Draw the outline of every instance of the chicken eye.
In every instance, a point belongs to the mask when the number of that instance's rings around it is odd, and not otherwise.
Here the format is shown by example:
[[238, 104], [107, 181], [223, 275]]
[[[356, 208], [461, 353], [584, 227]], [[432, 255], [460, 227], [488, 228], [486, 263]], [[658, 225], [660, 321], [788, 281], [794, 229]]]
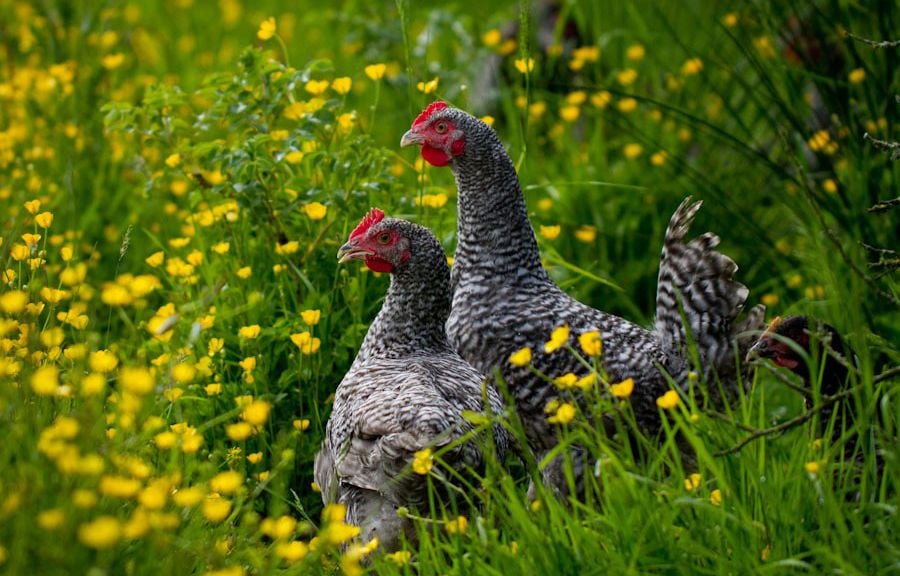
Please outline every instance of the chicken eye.
[[447, 129], [447, 124], [442, 121], [437, 123], [435, 127], [435, 131], [440, 134], [446, 133]]
[[383, 232], [376, 237], [376, 240], [379, 244], [386, 245], [389, 243], [390, 239], [390, 234], [387, 232]]

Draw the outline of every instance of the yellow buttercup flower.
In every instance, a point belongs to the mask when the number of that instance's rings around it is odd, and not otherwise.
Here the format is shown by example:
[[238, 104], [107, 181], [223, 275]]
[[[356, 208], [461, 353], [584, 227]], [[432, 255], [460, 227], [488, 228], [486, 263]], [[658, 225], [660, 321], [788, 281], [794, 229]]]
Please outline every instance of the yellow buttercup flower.
[[558, 327], [554, 329], [551, 335], [550, 340], [545, 343], [544, 349], [545, 353], [552, 353], [564, 346], [568, 342], [570, 333], [568, 325], [567, 324]]
[[207, 348], [208, 356], [214, 356], [222, 350], [224, 346], [224, 339], [220, 338], [211, 338], [208, 343]]
[[125, 59], [125, 55], [122, 53], [113, 53], [103, 56], [101, 59], [101, 64], [105, 69], [109, 70], [113, 70], [120, 67], [124, 63]]
[[330, 83], [326, 80], [309, 80], [304, 86], [305, 91], [315, 96], [322, 94], [328, 87]]
[[259, 335], [262, 328], [258, 325], [251, 325], [239, 328], [239, 337], [246, 339], [256, 339]]
[[274, 17], [269, 17], [260, 24], [257, 34], [258, 39], [265, 41], [271, 39], [276, 33], [276, 21]]
[[302, 151], [290, 151], [285, 154], [284, 159], [287, 163], [292, 164], [296, 164], [300, 163], [303, 159], [305, 155]]
[[271, 407], [271, 403], [261, 400], [256, 400], [245, 406], [241, 415], [242, 419], [253, 426], [262, 426], [267, 421]]
[[233, 470], [229, 470], [220, 473], [210, 479], [209, 484], [211, 491], [218, 492], [224, 494], [231, 494], [237, 491], [243, 485], [244, 477], [241, 473]]
[[123, 367], [119, 373], [118, 382], [122, 389], [136, 395], [145, 395], [151, 392], [155, 386], [155, 378], [152, 372], [144, 368], [132, 367]]
[[90, 354], [89, 363], [91, 370], [100, 373], [108, 373], [115, 369], [118, 364], [118, 360], [114, 353], [107, 350], [99, 350]]
[[523, 367], [531, 363], [532, 359], [532, 350], [528, 347], [524, 347], [509, 356], [509, 363], [517, 367]]
[[288, 562], [296, 562], [304, 558], [308, 553], [309, 547], [306, 543], [299, 541], [291, 541], [293, 542], [281, 543], [276, 544], [275, 549], [275, 554], [279, 557]]
[[239, 422], [237, 423], [226, 426], [226, 435], [232, 440], [238, 442], [243, 441], [253, 435], [253, 428], [247, 422]]
[[657, 167], [662, 166], [666, 163], [669, 154], [665, 151], [657, 151], [651, 156], [650, 161], [652, 165]]
[[0, 294], [0, 310], [8, 314], [18, 314], [25, 310], [26, 306], [28, 303], [28, 296], [26, 292], [19, 290], [13, 290]]
[[140, 490], [142, 486], [139, 480], [119, 475], [108, 475], [101, 478], [98, 487], [99, 492], [103, 494], [114, 498], [127, 499], [133, 498]]
[[213, 523], [218, 523], [226, 519], [231, 512], [232, 506], [231, 502], [216, 495], [207, 497], [203, 504], [202, 511], [204, 517], [209, 521]]
[[630, 68], [620, 71], [616, 76], [618, 83], [624, 86], [627, 86], [631, 84], [637, 79], [638, 73], [636, 70]]
[[710, 501], [713, 506], [720, 506], [722, 502], [722, 494], [720, 489], [714, 489], [710, 494]]
[[686, 491], [690, 492], [694, 490], [700, 486], [701, 480], [701, 475], [697, 473], [691, 473], [684, 481], [684, 486]]
[[633, 98], [624, 98], [618, 102], [617, 107], [621, 112], [626, 113], [633, 111], [637, 108], [637, 100]]
[[602, 350], [602, 341], [600, 333], [596, 330], [593, 330], [582, 333], [579, 337], [579, 343], [582, 350], [586, 355], [593, 357], [601, 356]]
[[662, 409], [669, 410], [676, 408], [680, 402], [680, 398], [677, 392], [670, 390], [656, 399], [657, 406]]
[[525, 59], [516, 59], [514, 63], [516, 69], [522, 74], [526, 74], [532, 72], [534, 68], [535, 62], [533, 58], [529, 58]]
[[37, 518], [38, 524], [44, 531], [53, 531], [59, 528], [65, 522], [65, 512], [61, 509], [56, 508], [45, 510], [39, 513]]
[[496, 28], [494, 28], [485, 32], [482, 36], [482, 41], [486, 46], [491, 47], [495, 47], [499, 45], [502, 40], [502, 34], [500, 30]]
[[429, 473], [433, 466], [433, 456], [430, 448], [426, 448], [416, 452], [412, 464], [412, 468], [414, 472], [421, 475], [425, 475]]
[[40, 368], [33, 373], [31, 380], [31, 387], [35, 394], [43, 396], [47, 396], [55, 394], [59, 388], [59, 370], [55, 365], [49, 364]]
[[162, 250], [154, 253], [145, 259], [145, 263], [154, 268], [158, 267], [164, 262], [165, 258], [165, 254]]
[[458, 516], [457, 518], [447, 521], [445, 525], [445, 529], [448, 534], [463, 534], [466, 532], [468, 524], [467, 518], [463, 516]]
[[561, 390], [565, 390], [574, 387], [578, 380], [578, 377], [574, 373], [570, 372], [558, 377], [553, 379], [553, 384]]
[[540, 225], [540, 233], [542, 237], [548, 240], [555, 240], [559, 235], [561, 231], [560, 225], [548, 226]]
[[632, 378], [628, 378], [619, 383], [610, 385], [610, 391], [613, 396], [617, 398], [628, 398], [632, 394], [634, 387], [634, 382]]
[[197, 372], [195, 367], [191, 364], [187, 362], [181, 362], [172, 367], [171, 373], [173, 380], [181, 384], [187, 384], [193, 381]]
[[629, 47], [626, 52], [626, 56], [629, 60], [638, 61], [644, 58], [645, 52], [645, 48], [640, 44], [634, 44]]
[[184, 488], [174, 493], [172, 497], [173, 502], [178, 506], [185, 507], [191, 507], [195, 506], [201, 502], [205, 496], [206, 492], [202, 487], [196, 486]]
[[699, 74], [703, 69], [703, 61], [699, 58], [693, 58], [686, 61], [682, 66], [681, 71], [683, 75], [687, 76]]
[[575, 121], [579, 118], [580, 114], [580, 109], [576, 106], [569, 105], [561, 108], [560, 111], [560, 117], [566, 122], [570, 123]]
[[327, 215], [327, 207], [319, 202], [311, 202], [311, 203], [304, 205], [302, 209], [305, 214], [312, 220], [322, 220]]
[[596, 227], [589, 225], [581, 225], [574, 233], [576, 238], [581, 242], [588, 244], [593, 243], [596, 239], [597, 235], [597, 231]]
[[411, 551], [406, 550], [403, 550], [388, 554], [387, 553], [386, 558], [398, 566], [402, 566], [406, 565], [410, 562], [412, 555]]
[[415, 200], [416, 205], [424, 206], [430, 208], [440, 208], [446, 205], [448, 198], [446, 194], [442, 193], [436, 194], [424, 194], [421, 198], [417, 197]]
[[332, 80], [331, 88], [336, 92], [341, 95], [345, 95], [351, 90], [352, 86], [352, 79], [349, 77], [340, 77]]
[[301, 316], [303, 320], [306, 324], [310, 326], [314, 326], [318, 324], [320, 320], [321, 316], [321, 311], [317, 309], [309, 309], [301, 311]]
[[557, 407], [552, 416], [548, 417], [548, 422], [563, 425], [570, 423], [575, 418], [576, 412], [575, 406], [570, 403], [560, 403]]
[[643, 148], [640, 144], [634, 143], [628, 143], [623, 149], [623, 153], [627, 159], [635, 159], [643, 153]]
[[321, 343], [320, 339], [311, 335], [307, 330], [306, 332], [290, 335], [291, 340], [300, 350], [305, 355], [310, 355], [315, 353], [319, 350]]
[[118, 520], [111, 516], [101, 516], [92, 521], [81, 525], [78, 529], [78, 537], [82, 544], [91, 548], [100, 549], [108, 549], [115, 545], [121, 537], [122, 527]]
[[382, 79], [385, 74], [386, 70], [386, 65], [382, 63], [377, 63], [366, 66], [364, 70], [367, 77], [374, 81]]
[[436, 91], [439, 83], [439, 78], [435, 78], [427, 82], [421, 81], [417, 83], [417, 90], [426, 94], [430, 94]]
[[42, 228], [46, 229], [50, 227], [53, 221], [54, 215], [50, 212], [43, 212], [36, 215], [35, 218], [35, 223]]

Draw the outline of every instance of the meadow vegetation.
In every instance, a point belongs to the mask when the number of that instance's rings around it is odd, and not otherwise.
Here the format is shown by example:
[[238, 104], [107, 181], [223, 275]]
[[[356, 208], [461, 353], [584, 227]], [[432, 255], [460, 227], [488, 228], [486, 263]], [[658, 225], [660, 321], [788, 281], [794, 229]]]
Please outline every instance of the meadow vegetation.
[[[0, 573], [176, 574], [381, 573], [385, 574], [812, 573], [887, 574], [900, 566], [897, 378], [877, 376], [898, 363], [897, 208], [878, 204], [898, 196], [900, 165], [890, 157], [900, 124], [900, 48], [896, 41], [900, 14], [892, 2], [721, 3], [561, 2], [556, 21], [509, 2], [382, 2], [306, 3], [182, 0], [89, 2], [0, 0], [0, 569]], [[787, 422], [803, 412], [803, 398], [762, 365], [733, 410], [713, 414], [698, 395], [668, 397], [664, 438], [642, 440], [636, 451], [586, 425], [583, 414], [554, 412], [562, 436], [602, 455], [588, 503], [560, 502], [541, 491], [529, 502], [525, 491], [539, 463], [494, 462], [468, 496], [481, 505], [479, 514], [419, 511], [420, 546], [388, 555], [355, 538], [339, 507], [323, 507], [311, 474], [335, 387], [351, 362], [386, 289], [388, 277], [335, 261], [337, 249], [371, 205], [431, 227], [453, 258], [456, 190], [450, 171], [429, 168], [398, 141], [422, 107], [438, 97], [483, 117], [497, 129], [517, 164], [546, 265], [563, 288], [586, 303], [645, 325], [652, 323], [659, 252], [670, 213], [687, 194], [705, 200], [693, 232], [715, 231], [741, 268], [738, 277], [772, 315], [802, 313], [834, 324], [855, 352], [849, 386], [859, 416], [843, 434], [830, 433], [843, 422], [808, 420], [724, 454], [750, 434]], [[629, 415], [627, 385], [595, 408]], [[411, 473], [431, 474], [441, 468], [439, 453], [418, 458]], [[692, 446], [690, 462], [681, 458], [676, 435]], [[517, 435], [522, 426], [509, 414], [503, 418]], [[573, 337], [570, 353], [585, 353]], [[822, 358], [812, 357], [814, 381]]]

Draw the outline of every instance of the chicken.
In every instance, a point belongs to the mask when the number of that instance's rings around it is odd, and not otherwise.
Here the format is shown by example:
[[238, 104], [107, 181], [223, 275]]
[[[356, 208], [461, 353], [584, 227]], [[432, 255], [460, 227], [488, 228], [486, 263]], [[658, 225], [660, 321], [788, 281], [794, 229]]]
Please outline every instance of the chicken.
[[[819, 322], [812, 327], [808, 318], [804, 316], [791, 316], [784, 318], [776, 318], [749, 351], [748, 358], [771, 359], [776, 365], [786, 368], [803, 379], [805, 408], [809, 409], [813, 408], [814, 395], [808, 362], [815, 362], [821, 358], [822, 364], [817, 372], [820, 396], [832, 396], [843, 391], [847, 387], [848, 368], [831, 354], [839, 355], [846, 360], [846, 350], [839, 334], [832, 326]], [[834, 429], [834, 438], [839, 437], [843, 429], [842, 422], [848, 427], [853, 421], [852, 398], [847, 398], [821, 410], [821, 422], [824, 427], [836, 411], [838, 420]], [[812, 352], [812, 346], [820, 346], [818, 356]], [[826, 352], [825, 346], [830, 348], [830, 352]]]
[[[415, 531], [408, 519], [397, 516], [399, 506], [428, 512], [427, 477], [409, 468], [416, 457], [430, 463], [428, 451], [446, 449], [440, 459], [466, 479], [484, 468], [485, 455], [478, 440], [459, 441], [460, 437], [475, 428], [463, 415], [464, 411], [499, 414], [504, 407], [496, 390], [486, 386], [486, 379], [458, 355], [448, 341], [443, 327], [450, 311], [449, 270], [442, 247], [428, 229], [409, 222], [384, 217], [383, 212], [374, 208], [362, 219], [338, 254], [341, 262], [357, 258], [373, 271], [391, 273], [391, 284], [380, 311], [370, 327], [354, 363], [337, 388], [325, 438], [315, 461], [315, 476], [325, 503], [337, 502], [346, 505], [346, 522], [360, 527], [363, 542], [377, 536], [383, 550], [398, 550], [404, 538], [415, 541]], [[501, 459], [509, 444], [505, 429], [498, 425], [492, 427], [492, 440], [496, 456]], [[441, 466], [435, 465], [431, 473], [435, 479], [442, 479]], [[444, 493], [442, 502], [448, 505], [453, 491]], [[445, 482], [456, 482], [448, 473]]]
[[[750, 339], [737, 340], [738, 333], [762, 326], [763, 306], [755, 307], [741, 324], [735, 322], [747, 297], [747, 289], [732, 278], [737, 268], [732, 260], [714, 250], [719, 238], [708, 233], [685, 244], [683, 240], [701, 203], [682, 202], [668, 227], [660, 265], [656, 325], [652, 331], [574, 300], [559, 288], [544, 269], [515, 168], [498, 137], [489, 126], [465, 112], [437, 101], [424, 109], [401, 139], [401, 146], [419, 145], [423, 159], [435, 166], [450, 166], [459, 190], [458, 242], [451, 282], [453, 292], [452, 309], [447, 327], [450, 340], [465, 360], [486, 374], [498, 368], [515, 399], [517, 411], [526, 428], [530, 448], [542, 456], [559, 442], [555, 428], [545, 415], [546, 404], [558, 397], [558, 388], [537, 377], [529, 367], [515, 367], [509, 361], [510, 355], [525, 347], [533, 349], [533, 367], [552, 377], [572, 372], [579, 376], [587, 373], [582, 363], [564, 348], [544, 354], [544, 345], [555, 328], [567, 324], [573, 337], [592, 331], [600, 331], [603, 347], [602, 365], [612, 383], [632, 378], [635, 384], [631, 400], [637, 426], [646, 434], [656, 434], [662, 423], [656, 400], [670, 388], [663, 371], [685, 387], [691, 367], [688, 357], [686, 327], [695, 341], [705, 374], [734, 379], [734, 352], [750, 347]], [[544, 480], [560, 494], [567, 492], [561, 466], [557, 462], [544, 470]], [[590, 464], [577, 449], [573, 455], [576, 480]]]

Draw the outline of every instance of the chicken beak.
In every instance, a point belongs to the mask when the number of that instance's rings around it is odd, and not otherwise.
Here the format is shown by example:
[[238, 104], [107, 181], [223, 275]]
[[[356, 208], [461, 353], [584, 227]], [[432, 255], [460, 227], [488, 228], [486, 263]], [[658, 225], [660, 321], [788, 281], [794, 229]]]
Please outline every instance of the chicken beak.
[[750, 362], [767, 356], [769, 341], [769, 337], [764, 337], [757, 341], [748, 351], [744, 362]]
[[342, 264], [353, 259], [362, 259], [372, 254], [372, 252], [359, 246], [352, 242], [348, 242], [339, 249], [337, 255], [338, 261]]
[[401, 147], [405, 147], [413, 145], [422, 145], [424, 142], [424, 137], [419, 133], [411, 129], [404, 134], [401, 139], [400, 144]]

